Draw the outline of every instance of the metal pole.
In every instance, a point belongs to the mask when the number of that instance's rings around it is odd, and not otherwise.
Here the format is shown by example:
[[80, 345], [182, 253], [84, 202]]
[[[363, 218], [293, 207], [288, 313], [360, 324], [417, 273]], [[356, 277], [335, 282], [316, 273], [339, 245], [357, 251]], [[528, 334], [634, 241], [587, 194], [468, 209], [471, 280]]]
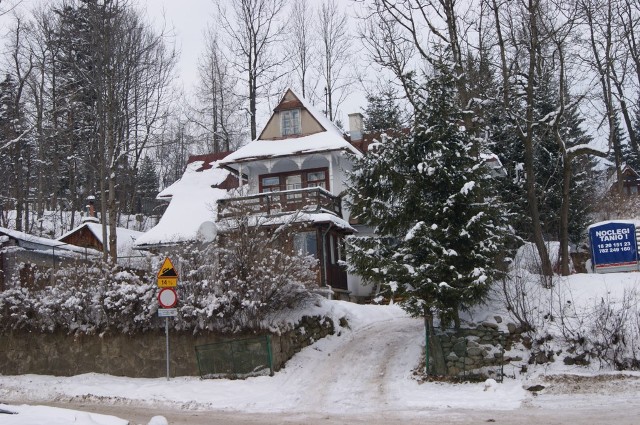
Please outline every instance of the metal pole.
[[169, 318], [165, 316], [165, 325], [166, 347], [166, 373], [167, 381], [169, 381], [170, 377], [170, 361], [169, 340]]

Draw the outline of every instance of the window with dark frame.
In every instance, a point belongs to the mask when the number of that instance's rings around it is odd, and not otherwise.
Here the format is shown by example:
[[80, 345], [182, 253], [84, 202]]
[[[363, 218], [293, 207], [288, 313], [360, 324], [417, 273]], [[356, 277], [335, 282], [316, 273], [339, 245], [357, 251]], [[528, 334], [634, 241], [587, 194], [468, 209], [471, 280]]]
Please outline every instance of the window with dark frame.
[[285, 190], [290, 190], [306, 188], [320, 187], [329, 191], [329, 187], [327, 179], [328, 173], [327, 168], [307, 171], [303, 171], [296, 173], [285, 173], [273, 175], [260, 175], [260, 192], [263, 193]]
[[308, 255], [317, 256], [317, 235], [315, 231], [308, 231], [304, 232], [300, 232], [295, 234], [293, 239], [295, 253], [299, 255]]
[[315, 171], [307, 172], [307, 187], [320, 187], [326, 189], [326, 171], [321, 170], [319, 171]]

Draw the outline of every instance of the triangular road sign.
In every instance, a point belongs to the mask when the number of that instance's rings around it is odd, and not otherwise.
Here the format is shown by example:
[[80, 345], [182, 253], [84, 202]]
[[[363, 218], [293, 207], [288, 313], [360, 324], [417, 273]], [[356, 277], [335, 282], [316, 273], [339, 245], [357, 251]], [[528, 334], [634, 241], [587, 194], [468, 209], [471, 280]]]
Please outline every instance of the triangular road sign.
[[157, 275], [158, 278], [176, 278], [179, 276], [178, 275], [172, 263], [168, 257], [166, 257]]

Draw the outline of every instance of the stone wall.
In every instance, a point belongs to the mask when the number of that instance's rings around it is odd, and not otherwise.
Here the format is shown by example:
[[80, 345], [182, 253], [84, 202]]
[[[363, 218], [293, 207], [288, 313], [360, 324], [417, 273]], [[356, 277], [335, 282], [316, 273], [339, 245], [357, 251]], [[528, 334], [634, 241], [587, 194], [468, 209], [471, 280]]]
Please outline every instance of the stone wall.
[[[0, 336], [0, 374], [5, 375], [30, 374], [41, 374], [61, 376], [68, 376], [92, 372], [131, 377], [166, 377], [166, 342], [164, 332], [160, 331], [131, 336], [119, 335], [76, 335], [17, 332]], [[304, 317], [295, 328], [280, 335], [272, 335], [272, 346], [274, 369], [279, 370], [294, 354], [315, 341], [334, 332], [333, 321], [319, 317]], [[198, 336], [170, 331], [170, 376], [199, 376], [194, 346], [228, 340], [229, 336], [211, 334]], [[233, 336], [239, 338], [253, 336], [244, 334]]]
[[[433, 353], [443, 357], [446, 370], [444, 374], [448, 376], [459, 377], [465, 377], [476, 376], [480, 378], [493, 377], [500, 377], [502, 366], [513, 361], [522, 361], [521, 357], [512, 357], [507, 354], [511, 349], [515, 340], [519, 339], [521, 330], [513, 326], [508, 326], [509, 333], [499, 331], [499, 325], [492, 322], [485, 322], [466, 329], [450, 329], [438, 332], [436, 336], [438, 340], [440, 353]], [[496, 317], [498, 323], [502, 322], [502, 318]]]

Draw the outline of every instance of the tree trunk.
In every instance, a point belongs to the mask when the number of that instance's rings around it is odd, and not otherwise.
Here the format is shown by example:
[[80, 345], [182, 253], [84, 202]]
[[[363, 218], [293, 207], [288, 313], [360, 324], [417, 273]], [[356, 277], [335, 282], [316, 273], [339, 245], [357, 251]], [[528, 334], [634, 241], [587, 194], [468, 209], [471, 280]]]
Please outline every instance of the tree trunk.
[[562, 276], [567, 276], [570, 274], [569, 261], [569, 233], [568, 231], [569, 223], [570, 189], [572, 174], [571, 160], [565, 152], [563, 155], [563, 175], [562, 198], [560, 221], [560, 230], [561, 266], [561, 271]]
[[424, 311], [425, 335], [427, 340], [426, 343], [426, 347], [428, 359], [427, 370], [427, 375], [442, 376], [447, 375], [447, 369], [441, 344], [439, 339], [434, 332], [433, 319], [433, 315], [429, 308], [425, 306]]
[[524, 143], [525, 149], [525, 167], [526, 179], [527, 199], [533, 230], [533, 238], [541, 260], [541, 271], [544, 276], [553, 276], [553, 271], [544, 239], [541, 226], [535, 182], [533, 140], [534, 123], [535, 81], [538, 44], [538, 35], [537, 12], [538, 4], [536, 0], [529, 0], [528, 4], [529, 26], [531, 36], [529, 48], [529, 63], [526, 96], [527, 100], [526, 113], [526, 134], [520, 136]]

